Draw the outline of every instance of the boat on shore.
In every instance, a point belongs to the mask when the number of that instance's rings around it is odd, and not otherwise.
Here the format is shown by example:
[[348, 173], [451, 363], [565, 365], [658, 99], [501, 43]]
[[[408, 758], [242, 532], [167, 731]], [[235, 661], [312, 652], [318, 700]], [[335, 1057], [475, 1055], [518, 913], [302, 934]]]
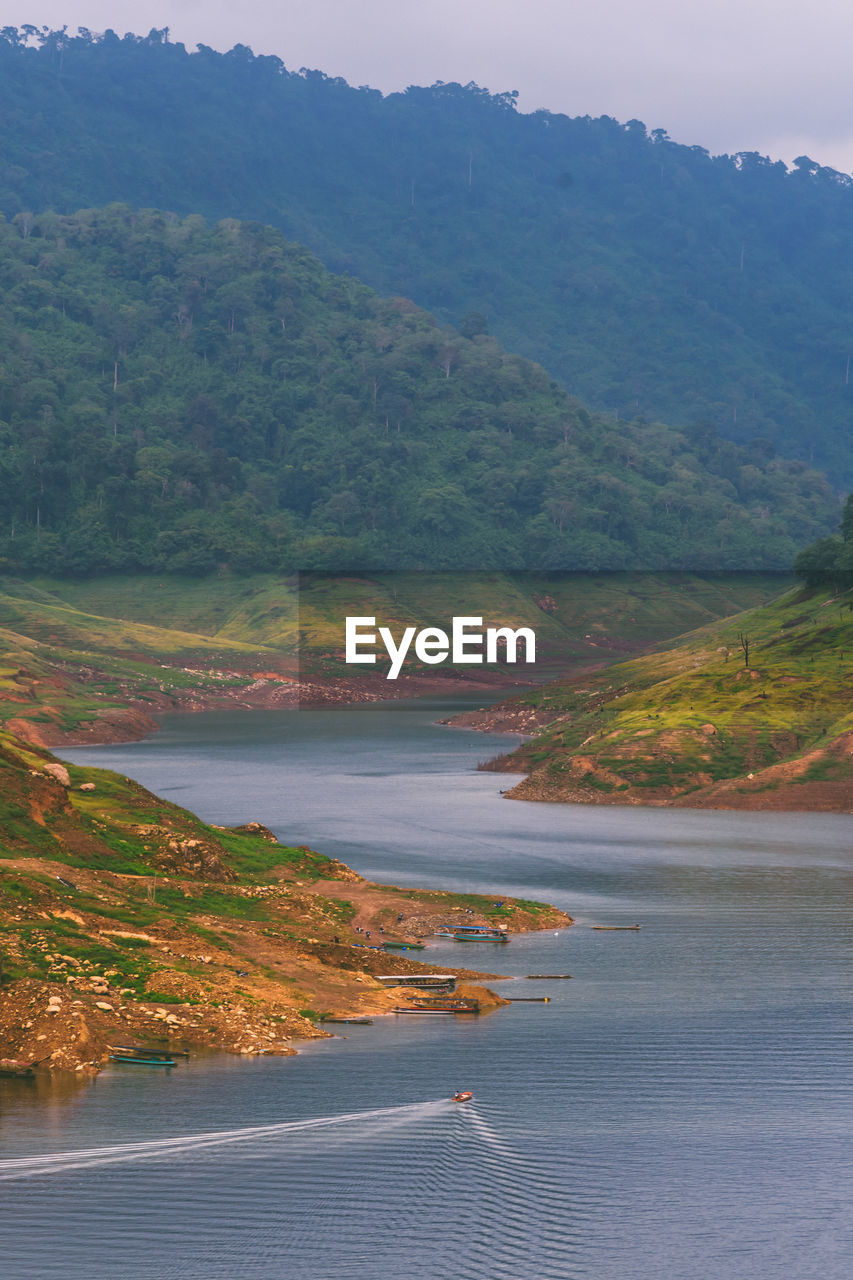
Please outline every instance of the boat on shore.
[[5, 1059], [0, 1059], [0, 1077], [11, 1078], [34, 1079], [35, 1073], [33, 1066], [15, 1059]]
[[150, 1066], [174, 1067], [176, 1062], [171, 1050], [154, 1050], [141, 1046], [111, 1046], [110, 1061], [127, 1064]]
[[451, 994], [455, 991], [456, 979], [454, 975], [440, 974], [415, 974], [392, 974], [376, 975], [378, 981], [387, 987], [404, 986], [440, 993]]
[[451, 938], [460, 942], [488, 942], [505, 943], [509, 941], [509, 936], [505, 927], [498, 926], [468, 925], [449, 928], [436, 931], [436, 936]]
[[475, 999], [462, 998], [454, 999], [438, 999], [425, 998], [416, 1000], [412, 1005], [395, 1007], [394, 1013], [433, 1015], [475, 1014], [479, 1013], [479, 1002]]
[[426, 949], [425, 943], [419, 942], [412, 942], [404, 941], [386, 940], [382, 945], [382, 949], [386, 950], [421, 950]]

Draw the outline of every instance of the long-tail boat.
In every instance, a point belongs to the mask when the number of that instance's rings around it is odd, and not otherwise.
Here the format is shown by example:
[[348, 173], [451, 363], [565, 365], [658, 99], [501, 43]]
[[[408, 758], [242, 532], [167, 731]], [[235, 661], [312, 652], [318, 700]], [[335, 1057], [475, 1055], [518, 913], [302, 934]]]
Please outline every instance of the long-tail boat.
[[499, 926], [466, 925], [452, 927], [436, 931], [438, 937], [448, 937], [461, 942], [490, 942], [505, 943], [509, 941], [509, 936], [506, 929]]
[[110, 1054], [110, 1060], [119, 1063], [150, 1066], [172, 1067], [177, 1064], [170, 1050], [154, 1050], [141, 1046], [114, 1046]]

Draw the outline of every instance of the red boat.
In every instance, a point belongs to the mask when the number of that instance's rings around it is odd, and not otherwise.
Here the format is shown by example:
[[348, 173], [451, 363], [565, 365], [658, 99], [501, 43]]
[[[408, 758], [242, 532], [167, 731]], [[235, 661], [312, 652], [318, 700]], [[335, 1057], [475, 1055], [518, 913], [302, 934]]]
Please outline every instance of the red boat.
[[467, 1102], [473, 1098], [473, 1093], [469, 1091], [459, 1091], [454, 1094], [451, 1100], [455, 1102]]

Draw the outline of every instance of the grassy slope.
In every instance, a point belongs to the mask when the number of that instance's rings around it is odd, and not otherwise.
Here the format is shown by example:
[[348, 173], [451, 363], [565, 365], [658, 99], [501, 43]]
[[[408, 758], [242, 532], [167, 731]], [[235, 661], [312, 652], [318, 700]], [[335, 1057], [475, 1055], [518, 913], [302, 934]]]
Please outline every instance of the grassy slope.
[[371, 577], [304, 574], [298, 578], [231, 574], [206, 578], [116, 576], [80, 582], [0, 580], [0, 720], [34, 721], [47, 741], [58, 742], [96, 717], [120, 720], [128, 704], [152, 709], [245, 697], [261, 671], [287, 679], [296, 675], [362, 675], [342, 662], [343, 618], [348, 614], [374, 616], [394, 627], [447, 623], [454, 614], [475, 614], [492, 623], [532, 626], [539, 639], [539, 671], [555, 673], [612, 659], [769, 598], [779, 586], [773, 575], [618, 574], [576, 575], [406, 573]]
[[[853, 592], [837, 598], [796, 588], [772, 603], [688, 634], [676, 647], [616, 665], [593, 675], [547, 686], [517, 698], [506, 710], [503, 723], [540, 731], [516, 751], [493, 763], [493, 767], [530, 772], [512, 794], [520, 798], [606, 803], [681, 804], [714, 807], [851, 810], [853, 802]], [[750, 637], [750, 666], [746, 668], [738, 636]]]
[[[0, 730], [0, 958], [4, 975], [0, 1008], [0, 1052], [31, 1057], [51, 1052], [53, 1065], [71, 1067], [98, 1061], [107, 1043], [173, 1030], [187, 1041], [248, 1049], [285, 1047], [282, 1037], [315, 1033], [305, 1016], [337, 1009], [385, 1009], [397, 999], [364, 975], [389, 969], [389, 957], [352, 946], [355, 916], [376, 928], [384, 922], [390, 936], [410, 931], [415, 920], [484, 920], [499, 914], [511, 928], [548, 927], [567, 922], [562, 914], [540, 904], [507, 900], [496, 914], [492, 897], [371, 886], [339, 863], [310, 850], [282, 845], [264, 828], [216, 829], [118, 774], [70, 765], [67, 780], [49, 773], [61, 768], [46, 750], [27, 746]], [[50, 995], [61, 1000], [61, 1017], [48, 1014]], [[417, 966], [395, 957], [394, 969]]]

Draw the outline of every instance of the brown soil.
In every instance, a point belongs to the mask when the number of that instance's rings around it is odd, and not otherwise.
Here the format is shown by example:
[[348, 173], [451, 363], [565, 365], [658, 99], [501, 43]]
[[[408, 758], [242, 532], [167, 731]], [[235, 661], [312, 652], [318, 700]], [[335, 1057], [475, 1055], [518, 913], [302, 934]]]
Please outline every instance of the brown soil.
[[534, 772], [505, 794], [512, 799], [564, 803], [628, 806], [673, 807], [753, 811], [803, 811], [853, 813], [853, 730], [841, 735], [824, 747], [816, 748], [795, 759], [756, 770], [747, 775], [716, 782], [706, 775], [697, 774], [686, 780], [685, 789], [661, 787], [656, 789], [634, 787], [626, 790], [602, 791], [584, 779], [594, 769], [596, 782], [608, 782], [607, 772], [584, 757], [571, 757], [572, 776], [555, 777], [544, 772]]
[[[125, 906], [138, 877], [27, 857], [4, 860], [0, 870], [37, 880], [40, 897], [30, 908], [9, 898], [0, 911], [7, 967], [21, 963], [33, 940], [42, 953], [46, 976], [8, 981], [0, 989], [0, 1056], [91, 1075], [108, 1059], [110, 1045], [133, 1044], [179, 1048], [209, 1047], [247, 1054], [294, 1052], [292, 1041], [328, 1035], [314, 1020], [323, 1011], [345, 1016], [382, 1015], [411, 998], [411, 991], [381, 985], [376, 975], [438, 972], [453, 974], [468, 984], [499, 976], [462, 968], [444, 969], [409, 955], [370, 949], [382, 937], [415, 938], [445, 924], [487, 921], [448, 895], [369, 884], [341, 865], [342, 878], [317, 881], [283, 880], [257, 886], [217, 885], [217, 891], [264, 903], [264, 918], [204, 915], [164, 916], [145, 928], [119, 923], [114, 908]], [[142, 955], [155, 966], [141, 995], [132, 991], [118, 973], [64, 953], [57, 935], [39, 922], [66, 919], [102, 946], [130, 937], [143, 945]], [[521, 907], [509, 910], [508, 928], [549, 928], [572, 923], [566, 915], [550, 907], [538, 916]], [[159, 883], [190, 897], [204, 891], [207, 882], [169, 876]], [[80, 909], [49, 888], [60, 876], [80, 893]], [[484, 1011], [506, 1002], [481, 988], [476, 994]], [[335, 906], [346, 901], [356, 909], [352, 921], [342, 925]]]
[[[5, 722], [5, 728], [27, 743], [45, 747], [108, 744], [140, 740], [157, 731], [156, 714], [240, 708], [277, 709], [318, 707], [481, 691], [508, 686], [507, 676], [500, 672], [486, 672], [475, 678], [450, 673], [435, 677], [402, 675], [394, 682], [382, 676], [365, 675], [353, 678], [315, 676], [298, 678], [270, 672], [258, 672], [250, 682], [236, 683], [226, 688], [197, 687], [169, 693], [147, 690], [143, 701], [128, 691], [126, 707], [93, 708], [93, 719], [79, 723], [71, 730], [61, 727], [59, 710], [40, 704], [29, 704], [33, 713], [39, 716], [38, 722], [28, 719], [19, 699], [14, 699], [14, 716]], [[233, 672], [236, 681], [245, 681], [244, 673]], [[515, 681], [518, 689], [529, 687], [529, 682]], [[5, 706], [12, 710], [12, 699], [6, 699]], [[0, 725], [4, 705], [0, 702]]]

